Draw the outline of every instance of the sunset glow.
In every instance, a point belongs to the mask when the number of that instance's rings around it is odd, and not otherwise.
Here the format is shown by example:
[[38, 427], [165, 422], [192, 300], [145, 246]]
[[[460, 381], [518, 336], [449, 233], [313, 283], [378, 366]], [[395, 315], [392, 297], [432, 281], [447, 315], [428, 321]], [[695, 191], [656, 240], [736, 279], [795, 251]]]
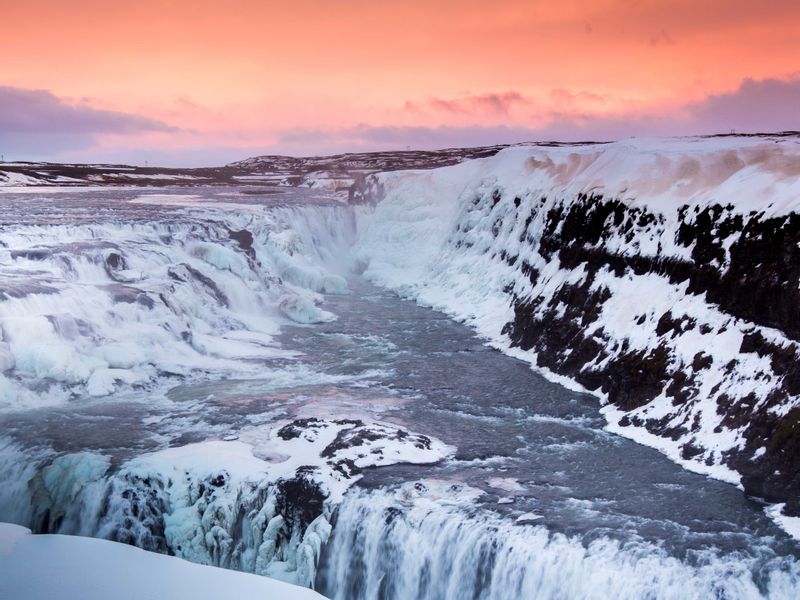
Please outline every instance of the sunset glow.
[[154, 161], [166, 164], [215, 164], [259, 153], [313, 154], [353, 150], [474, 145], [541, 139], [604, 139], [634, 136], [800, 129], [800, 3], [794, 0], [584, 0], [495, 2], [455, 1], [425, 2], [291, 2], [146, 0], [134, 3], [82, 0], [71, 2], [2, 0], [3, 32], [0, 41], [0, 150], [13, 159]]

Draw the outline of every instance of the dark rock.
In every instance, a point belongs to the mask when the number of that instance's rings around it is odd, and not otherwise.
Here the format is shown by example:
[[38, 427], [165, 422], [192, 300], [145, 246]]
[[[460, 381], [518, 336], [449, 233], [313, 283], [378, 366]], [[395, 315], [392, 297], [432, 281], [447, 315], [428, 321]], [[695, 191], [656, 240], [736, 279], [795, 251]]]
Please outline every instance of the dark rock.
[[255, 260], [256, 256], [255, 250], [253, 247], [254, 238], [251, 232], [245, 229], [238, 231], [229, 231], [229, 238], [236, 241], [240, 249], [251, 259]]

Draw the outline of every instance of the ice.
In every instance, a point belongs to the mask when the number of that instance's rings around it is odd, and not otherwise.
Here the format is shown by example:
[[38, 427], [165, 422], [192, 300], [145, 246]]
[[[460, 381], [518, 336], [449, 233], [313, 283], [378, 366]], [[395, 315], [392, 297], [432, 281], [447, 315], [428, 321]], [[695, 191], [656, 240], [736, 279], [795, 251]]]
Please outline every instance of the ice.
[[0, 341], [0, 373], [2, 373], [13, 369], [16, 365], [16, 361], [11, 349], [11, 347], [8, 343]]
[[526, 489], [517, 479], [513, 478], [492, 477], [487, 480], [487, 482], [491, 487], [508, 492], [522, 492]]
[[525, 524], [532, 523], [538, 520], [543, 518], [542, 516], [530, 512], [526, 512], [516, 517], [515, 522], [521, 524]]
[[172, 554], [196, 563], [242, 570], [312, 587], [320, 554], [331, 532], [330, 517], [348, 489], [361, 478], [363, 469], [400, 463], [432, 465], [455, 451], [438, 440], [378, 421], [353, 419], [322, 419], [311, 417], [277, 422], [240, 431], [236, 439], [212, 439], [142, 454], [112, 468], [110, 456], [89, 452], [79, 452], [52, 457], [24, 457], [14, 445], [0, 446], [0, 472], [12, 487], [0, 493], [0, 507], [5, 518], [24, 523], [35, 523], [45, 531], [89, 535], [129, 543], [149, 550]]
[[284, 296], [279, 302], [279, 308], [286, 316], [297, 323], [308, 324], [327, 322], [331, 321], [335, 319], [335, 315], [327, 311], [322, 310], [317, 307], [313, 298], [305, 295], [294, 294]]
[[52, 507], [64, 507], [72, 503], [85, 486], [102, 478], [110, 467], [110, 460], [104, 456], [88, 452], [82, 452], [62, 456], [56, 459], [49, 465], [42, 470], [40, 481], [47, 498]]

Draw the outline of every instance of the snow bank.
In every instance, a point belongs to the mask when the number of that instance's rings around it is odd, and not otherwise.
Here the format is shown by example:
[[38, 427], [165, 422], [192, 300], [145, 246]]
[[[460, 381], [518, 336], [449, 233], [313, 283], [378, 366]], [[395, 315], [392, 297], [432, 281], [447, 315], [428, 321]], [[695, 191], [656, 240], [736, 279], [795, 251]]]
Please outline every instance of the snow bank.
[[220, 598], [302, 600], [323, 599], [311, 590], [268, 578], [190, 563], [179, 558], [150, 553], [134, 547], [104, 540], [58, 535], [32, 535], [28, 529], [15, 525], [0, 523], [0, 597], [33, 600], [82, 600], [114, 598], [120, 600], [140, 600], [144, 598], [169, 598], [173, 600], [216, 600]]

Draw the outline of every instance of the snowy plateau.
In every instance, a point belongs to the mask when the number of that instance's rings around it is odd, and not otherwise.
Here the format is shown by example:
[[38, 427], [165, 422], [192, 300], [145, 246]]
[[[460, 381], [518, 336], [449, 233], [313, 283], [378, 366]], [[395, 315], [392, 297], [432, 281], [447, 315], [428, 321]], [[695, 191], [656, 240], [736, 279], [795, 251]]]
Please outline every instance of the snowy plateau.
[[0, 522], [0, 564], [0, 597], [52, 598], [55, 588], [30, 566], [37, 563], [59, 574], [61, 597], [220, 597], [314, 598], [311, 588], [331, 598], [797, 598], [800, 583], [800, 136], [787, 134], [552, 144], [311, 158], [259, 157], [215, 169], [164, 170], [102, 165], [0, 164]]

